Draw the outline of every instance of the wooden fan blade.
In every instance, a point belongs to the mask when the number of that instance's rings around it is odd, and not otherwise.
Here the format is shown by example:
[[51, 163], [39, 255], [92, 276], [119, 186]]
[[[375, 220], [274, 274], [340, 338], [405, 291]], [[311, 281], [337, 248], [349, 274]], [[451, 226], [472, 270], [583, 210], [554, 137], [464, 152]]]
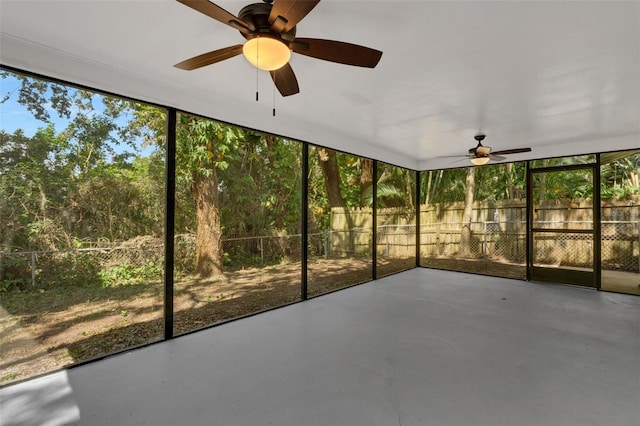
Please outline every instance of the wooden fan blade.
[[299, 93], [299, 88], [298, 84], [297, 79], [290, 64], [288, 63], [279, 69], [274, 71], [269, 71], [273, 81], [281, 95], [284, 97], [292, 95]]
[[453, 161], [450, 163], [448, 164], [455, 164], [466, 160], [467, 161], [470, 159], [468, 158], [461, 158], [463, 159], [459, 159], [455, 161]]
[[230, 26], [244, 33], [252, 33], [255, 29], [249, 24], [217, 5], [207, 0], [176, 0], [179, 2], [197, 11], [222, 23]]
[[242, 45], [236, 45], [220, 49], [202, 54], [183, 61], [174, 65], [174, 67], [186, 70], [193, 70], [225, 60], [236, 56], [242, 53]]
[[343, 64], [363, 67], [374, 68], [378, 63], [382, 55], [381, 51], [354, 44], [344, 42], [329, 40], [309, 38], [296, 38], [291, 45], [293, 51], [297, 53], [315, 58]]
[[495, 155], [500, 155], [513, 154], [518, 153], [531, 152], [532, 148], [519, 148], [517, 149], [512, 149], [497, 151], [491, 153]]
[[493, 154], [489, 154], [490, 159], [496, 161], [501, 161], [506, 160], [506, 157], [498, 155]]
[[268, 20], [272, 26], [271, 28], [278, 33], [289, 32], [300, 21], [318, 4], [320, 0], [275, 0], [272, 7]]

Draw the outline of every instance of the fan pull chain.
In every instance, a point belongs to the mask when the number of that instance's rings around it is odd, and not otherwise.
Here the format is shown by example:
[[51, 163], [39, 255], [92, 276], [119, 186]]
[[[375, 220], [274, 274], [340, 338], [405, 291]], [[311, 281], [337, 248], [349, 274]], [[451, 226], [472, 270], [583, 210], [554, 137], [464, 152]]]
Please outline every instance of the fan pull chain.
[[[258, 102], [259, 98], [258, 85], [259, 73], [259, 69], [256, 65], [256, 102]], [[257, 41], [256, 58], [256, 64], [259, 64], [258, 59], [259, 61], [259, 36]]]
[[274, 79], [273, 90], [273, 108], [272, 113], [274, 118], [276, 116], [275, 99], [276, 98], [275, 91], [276, 88], [275, 81]]

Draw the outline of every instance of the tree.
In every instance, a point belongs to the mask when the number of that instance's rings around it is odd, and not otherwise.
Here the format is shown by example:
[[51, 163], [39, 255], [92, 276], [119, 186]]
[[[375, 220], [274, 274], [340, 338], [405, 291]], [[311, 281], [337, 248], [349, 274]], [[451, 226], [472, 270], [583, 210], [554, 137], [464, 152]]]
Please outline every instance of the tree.
[[[184, 215], [194, 211], [196, 219], [196, 273], [206, 278], [223, 272], [221, 237], [219, 186], [217, 172], [228, 167], [228, 156], [233, 154], [233, 147], [237, 142], [240, 130], [217, 122], [180, 113], [176, 134], [177, 185], [187, 191], [177, 191], [179, 200], [185, 200], [184, 211], [177, 215], [178, 231], [188, 231], [191, 224], [191, 219], [184, 219]], [[69, 155], [79, 160], [80, 173], [86, 172], [88, 161], [97, 159], [109, 152], [109, 145], [104, 143], [117, 134], [124, 140], [128, 141], [144, 139], [144, 145], [152, 144], [157, 146], [157, 159], [162, 159], [165, 140], [165, 111], [148, 105], [117, 98], [103, 98], [105, 111], [98, 127], [87, 126], [85, 115], [80, 117], [68, 136], [82, 139], [81, 149]], [[23, 88], [35, 87], [40, 94], [27, 99], [43, 99], [51, 89], [58, 95], [87, 97], [86, 92], [65, 92], [54, 85], [47, 87], [41, 85], [23, 84]], [[125, 116], [129, 118], [123, 126], [116, 126], [116, 117]], [[92, 184], [86, 182], [84, 187], [91, 190]], [[109, 206], [103, 206], [99, 211], [110, 210]], [[70, 102], [59, 102], [63, 106], [68, 106]], [[81, 104], [88, 108], [92, 105], [86, 102]], [[186, 206], [191, 203], [195, 206], [192, 210]], [[188, 198], [184, 199], [184, 192], [189, 194]], [[68, 111], [62, 110], [62, 115]], [[128, 193], [123, 189], [122, 194]]]
[[362, 158], [361, 161], [362, 167], [361, 165], [360, 188], [360, 207], [370, 204], [367, 199], [372, 197], [371, 196], [367, 197], [367, 194], [373, 194], [371, 190], [373, 183], [373, 160]]
[[196, 273], [202, 277], [209, 277], [223, 273], [223, 261], [221, 235], [221, 210], [219, 188], [218, 171], [228, 168], [230, 159], [236, 152], [236, 147], [242, 131], [238, 128], [227, 126], [217, 122], [180, 113], [177, 128], [176, 155], [177, 171], [177, 180], [189, 182], [195, 207], [196, 223]]
[[346, 202], [341, 193], [341, 180], [340, 171], [337, 160], [337, 153], [333, 150], [325, 148], [317, 148], [316, 150], [319, 162], [318, 163], [322, 172], [324, 179], [327, 194], [329, 201], [330, 208], [339, 207], [346, 208]]
[[640, 151], [636, 150], [602, 155], [601, 160], [603, 164], [601, 173], [602, 183], [602, 198], [616, 198], [627, 199], [640, 195]]
[[474, 197], [475, 177], [476, 167], [467, 167], [466, 185], [466, 189], [462, 222], [460, 247], [462, 254], [467, 255], [471, 254], [471, 226], [473, 207]]
[[[142, 212], [149, 213], [157, 211], [158, 198], [150, 187], [164, 180], [161, 174], [143, 175], [151, 169], [150, 162], [136, 164], [137, 138], [127, 136], [126, 128], [131, 116], [131, 103], [123, 100], [118, 101], [88, 91], [12, 73], [0, 73], [1, 78], [13, 78], [18, 82], [17, 101], [26, 107], [43, 125], [32, 137], [27, 137], [20, 130], [12, 135], [2, 134], [4, 141], [0, 150], [7, 169], [3, 170], [1, 186], [8, 191], [6, 199], [9, 210], [22, 209], [18, 221], [7, 222], [7, 228], [1, 233], [5, 248], [18, 247], [25, 249], [60, 249], [76, 247], [78, 241], [86, 237], [93, 238], [126, 239], [144, 232], [158, 235], [162, 233], [157, 214], [152, 215], [154, 222], [142, 218]], [[57, 125], [67, 125], [62, 131], [56, 132], [53, 115]], [[2, 102], [6, 102], [14, 93], [5, 94]], [[146, 202], [154, 203], [154, 208], [147, 208]], [[155, 151], [149, 157], [157, 158]]]
[[415, 180], [411, 178], [409, 170], [383, 163], [378, 165], [377, 190], [377, 204], [378, 208], [406, 208], [413, 213], [414, 209], [414, 204], [413, 199]]

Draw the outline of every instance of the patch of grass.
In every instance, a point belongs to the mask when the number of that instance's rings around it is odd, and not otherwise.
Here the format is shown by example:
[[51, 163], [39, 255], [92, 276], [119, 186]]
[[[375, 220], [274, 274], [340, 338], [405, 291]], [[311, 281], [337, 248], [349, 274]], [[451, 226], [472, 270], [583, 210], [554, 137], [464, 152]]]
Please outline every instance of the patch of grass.
[[15, 380], [17, 378], [17, 374], [13, 373], [0, 377], [0, 382], [7, 382]]

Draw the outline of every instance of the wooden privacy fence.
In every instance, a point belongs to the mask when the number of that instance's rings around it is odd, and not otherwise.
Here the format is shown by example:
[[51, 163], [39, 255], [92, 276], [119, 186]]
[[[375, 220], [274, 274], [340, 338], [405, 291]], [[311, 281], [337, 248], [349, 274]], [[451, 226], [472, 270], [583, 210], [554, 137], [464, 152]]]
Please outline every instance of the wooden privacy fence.
[[[335, 208], [331, 209], [330, 228], [325, 233], [325, 253], [329, 256], [335, 257], [350, 256], [371, 256], [373, 244], [373, 223], [372, 208]], [[377, 210], [377, 240], [376, 245], [378, 254], [394, 257], [410, 257], [415, 256], [415, 213], [408, 209], [388, 208]]]
[[[491, 258], [497, 261], [524, 263], [526, 254], [526, 206], [524, 201], [475, 202], [469, 227], [471, 236], [469, 247], [460, 247], [463, 220], [464, 203], [455, 203], [421, 206], [421, 256], [450, 257], [461, 255], [474, 258]], [[601, 257], [604, 270], [640, 271], [640, 206], [630, 201], [606, 201], [601, 208]], [[372, 249], [372, 210], [368, 208], [349, 209], [333, 208], [331, 214], [331, 227], [325, 234], [324, 250], [326, 255], [335, 257], [370, 254]], [[393, 257], [410, 257], [415, 255], [415, 215], [406, 209], [380, 209], [377, 213], [378, 226], [376, 248], [378, 254]], [[534, 242], [534, 262], [572, 266], [583, 266], [592, 263], [593, 241], [589, 234], [564, 234], [560, 233], [538, 236]], [[538, 204], [534, 210], [535, 226], [558, 228], [590, 228], [592, 224], [592, 207], [590, 202], [565, 202], [550, 200]]]
[[462, 231], [465, 224], [461, 222], [442, 222], [421, 224], [421, 256], [428, 257], [453, 257], [464, 251], [465, 257], [478, 258], [491, 258], [504, 261], [520, 263], [524, 261], [526, 252], [526, 235], [524, 222], [500, 222], [487, 221], [483, 222], [473, 222], [469, 223], [471, 237], [469, 244], [465, 251], [461, 246]]

